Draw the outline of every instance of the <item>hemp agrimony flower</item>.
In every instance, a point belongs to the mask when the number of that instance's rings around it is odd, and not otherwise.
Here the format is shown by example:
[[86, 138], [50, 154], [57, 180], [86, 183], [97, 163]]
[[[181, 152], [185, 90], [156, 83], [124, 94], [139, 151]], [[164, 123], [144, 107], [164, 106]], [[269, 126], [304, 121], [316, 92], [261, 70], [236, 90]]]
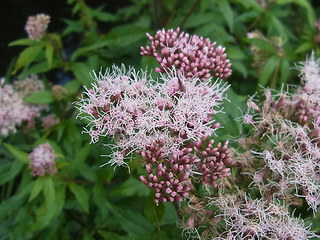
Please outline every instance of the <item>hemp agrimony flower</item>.
[[30, 162], [29, 167], [31, 170], [31, 174], [34, 176], [42, 176], [46, 174], [55, 174], [57, 171], [56, 166], [54, 160], [56, 157], [52, 148], [48, 143], [44, 143], [46, 144], [42, 144], [35, 148], [29, 156]]
[[[208, 139], [220, 125], [213, 117], [219, 112], [224, 98], [224, 92], [229, 87], [220, 80], [212, 81], [211, 75], [222, 77], [231, 75], [230, 64], [222, 47], [213, 48], [216, 43], [211, 44], [209, 40], [195, 35], [189, 39], [189, 35], [182, 33], [178, 36], [179, 28], [175, 32], [171, 29], [167, 33], [163, 30], [158, 32], [155, 38], [147, 35], [152, 43], [152, 50], [142, 48], [142, 54], [157, 56], [157, 51], [161, 51], [163, 57], [161, 61], [160, 77], [156, 80], [152, 79], [145, 71], [136, 72], [133, 68], [126, 69], [123, 64], [120, 68], [115, 66], [103, 72], [93, 73], [93, 82], [91, 88], [86, 88], [85, 94], [76, 105], [80, 112], [78, 117], [89, 122], [84, 132], [90, 134], [92, 143], [97, 142], [101, 136], [114, 138], [115, 146], [110, 145], [113, 150], [109, 164], [117, 166], [124, 165], [128, 167], [126, 157], [131, 156], [134, 151], [141, 156], [147, 174], [140, 176], [141, 181], [156, 192], [154, 199], [157, 205], [160, 201], [178, 202], [189, 196], [194, 180], [200, 180], [204, 184], [217, 188], [219, 179], [230, 176], [230, 167], [233, 163], [231, 154], [227, 148], [228, 142], [214, 146], [214, 141]], [[167, 40], [163, 40], [163, 36], [167, 36]], [[165, 46], [165, 41], [170, 44]], [[159, 45], [159, 39], [163, 42]]]
[[50, 22], [50, 16], [49, 16], [45, 14], [38, 14], [34, 16], [29, 16], [26, 24], [25, 29], [28, 34], [28, 38], [35, 40], [40, 40], [46, 32], [47, 27]]

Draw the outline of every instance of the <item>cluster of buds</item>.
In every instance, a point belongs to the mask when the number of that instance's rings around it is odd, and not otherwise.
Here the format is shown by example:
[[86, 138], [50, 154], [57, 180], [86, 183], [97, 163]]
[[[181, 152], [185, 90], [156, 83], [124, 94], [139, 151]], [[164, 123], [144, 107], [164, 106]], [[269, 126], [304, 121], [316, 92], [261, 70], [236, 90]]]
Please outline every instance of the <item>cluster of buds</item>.
[[156, 35], [153, 38], [150, 34], [146, 34], [150, 41], [150, 46], [141, 47], [141, 55], [155, 57], [161, 67], [156, 68], [155, 71], [163, 73], [174, 68], [185, 75], [188, 78], [192, 78], [195, 76], [199, 78], [203, 81], [212, 76], [222, 78], [226, 78], [231, 75], [231, 63], [226, 57], [225, 48], [219, 46], [215, 48], [216, 42], [211, 43], [208, 38], [205, 39], [196, 35], [189, 35], [188, 33], [180, 32], [179, 27], [176, 30], [170, 29], [166, 31], [164, 29], [157, 31]]
[[200, 179], [203, 184], [217, 188], [218, 186], [217, 181], [222, 178], [226, 177], [230, 175], [230, 166], [234, 165], [230, 153], [227, 148], [228, 142], [223, 145], [219, 142], [216, 147], [213, 147], [213, 139], [209, 140], [207, 144], [205, 144], [207, 138], [202, 139], [188, 144], [180, 150], [168, 155], [161, 150], [161, 146], [164, 145], [164, 141], [160, 142], [154, 142], [146, 147], [146, 150], [136, 152], [141, 155], [146, 164], [146, 169], [149, 175], [149, 176], [140, 176], [141, 181], [146, 184], [149, 188], [154, 188], [156, 193], [155, 198], [156, 204], [160, 200], [164, 202], [167, 201], [182, 201], [182, 197], [188, 197], [191, 184], [191, 179]]
[[29, 16], [26, 24], [25, 29], [28, 35], [29, 39], [36, 40], [40, 40], [46, 32], [47, 27], [50, 22], [50, 16], [49, 16], [45, 14], [38, 14], [35, 16]]
[[42, 144], [35, 148], [29, 156], [30, 162], [29, 167], [31, 170], [31, 174], [34, 176], [42, 176], [46, 174], [55, 174], [57, 171], [56, 166], [54, 160], [56, 157], [52, 148], [48, 143], [44, 143], [46, 144]]

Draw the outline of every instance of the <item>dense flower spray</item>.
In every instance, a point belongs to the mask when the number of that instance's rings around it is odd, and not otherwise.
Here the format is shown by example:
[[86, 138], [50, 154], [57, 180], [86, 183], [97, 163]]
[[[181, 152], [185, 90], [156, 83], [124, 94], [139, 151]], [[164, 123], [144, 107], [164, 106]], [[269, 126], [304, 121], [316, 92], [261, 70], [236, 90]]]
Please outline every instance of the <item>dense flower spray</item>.
[[50, 16], [49, 16], [45, 14], [38, 14], [34, 16], [29, 16], [26, 24], [25, 29], [28, 34], [28, 37], [31, 39], [36, 40], [40, 40], [46, 32], [47, 27], [50, 22]]
[[[228, 143], [218, 143], [214, 147], [214, 141], [208, 139], [220, 125], [214, 119], [214, 115], [221, 111], [220, 106], [224, 98], [224, 92], [229, 87], [220, 80], [213, 81], [211, 75], [222, 77], [227, 77], [231, 74], [230, 64], [222, 47], [214, 48], [215, 43], [211, 44], [209, 40], [195, 35], [189, 39], [189, 35], [182, 33], [178, 36], [179, 28], [175, 32], [171, 29], [167, 31], [163, 30], [154, 38], [147, 34], [152, 43], [156, 45], [152, 53], [156, 57], [156, 51], [162, 52], [165, 57], [167, 47], [175, 47], [174, 55], [187, 54], [180, 59], [189, 58], [191, 66], [178, 63], [178, 59], [162, 67], [159, 79], [154, 80], [145, 71], [136, 71], [132, 68], [118, 67], [114, 66], [106, 71], [93, 74], [94, 83], [91, 88], [86, 88], [85, 95], [76, 105], [80, 112], [78, 117], [89, 122], [84, 132], [90, 134], [92, 143], [97, 142], [100, 137], [108, 136], [113, 138], [115, 143], [109, 164], [117, 166], [122, 165], [129, 166], [125, 159], [135, 152], [142, 157], [142, 162], [146, 169], [147, 174], [140, 177], [141, 181], [155, 190], [155, 202], [180, 201], [189, 194], [194, 179], [200, 179], [203, 183], [214, 187], [218, 186], [216, 182], [220, 179], [230, 175], [230, 167], [233, 163], [232, 157], [227, 147]], [[162, 36], [167, 36], [169, 43], [173, 37], [175, 42], [170, 45], [158, 44], [158, 38], [162, 40]], [[151, 50], [148, 46], [146, 51], [143, 47], [141, 55], [151, 54]]]
[[34, 176], [42, 176], [46, 174], [55, 174], [57, 171], [56, 166], [54, 160], [56, 157], [52, 148], [48, 143], [44, 143], [46, 144], [42, 144], [35, 148], [29, 156], [30, 162], [29, 167], [31, 170], [31, 174]]
[[16, 81], [12, 84], [5, 84], [4, 79], [0, 79], [0, 136], [7, 136], [10, 132], [15, 133], [17, 130], [17, 128], [24, 124], [23, 130], [28, 131], [34, 129], [35, 125], [35, 119], [40, 116], [40, 112], [48, 109], [48, 105], [40, 105], [30, 104], [23, 101], [23, 97], [24, 98], [32, 94], [43, 90], [44, 86], [43, 82], [35, 75], [28, 76], [20, 81]]
[[222, 194], [219, 198], [210, 199], [209, 204], [219, 207], [219, 212], [216, 216], [223, 224], [224, 232], [218, 236], [211, 238], [217, 240], [232, 239], [236, 240], [245, 239], [293, 239], [297, 240], [316, 239], [317, 237], [314, 233], [310, 231], [310, 227], [305, 227], [303, 220], [292, 216], [288, 211], [287, 207], [279, 204], [280, 203], [271, 203], [258, 199], [252, 199], [244, 193], [234, 195]]
[[[244, 119], [246, 124], [253, 126], [253, 132], [252, 136], [240, 139], [239, 144], [246, 150], [245, 154], [240, 154], [237, 161], [244, 173], [252, 177], [253, 184], [259, 188], [262, 195], [269, 198], [275, 197], [279, 199], [286, 199], [288, 203], [295, 205], [301, 205], [301, 197], [309, 206], [315, 212], [320, 204], [320, 153], [319, 149], [320, 99], [319, 91], [317, 82], [320, 71], [319, 62], [313, 55], [305, 62], [296, 67], [301, 71], [300, 75], [303, 86], [296, 89], [294, 93], [283, 91], [273, 94], [268, 88], [264, 92], [264, 102], [259, 102], [252, 98], [248, 102], [249, 110]], [[259, 168], [254, 167], [259, 163]]]

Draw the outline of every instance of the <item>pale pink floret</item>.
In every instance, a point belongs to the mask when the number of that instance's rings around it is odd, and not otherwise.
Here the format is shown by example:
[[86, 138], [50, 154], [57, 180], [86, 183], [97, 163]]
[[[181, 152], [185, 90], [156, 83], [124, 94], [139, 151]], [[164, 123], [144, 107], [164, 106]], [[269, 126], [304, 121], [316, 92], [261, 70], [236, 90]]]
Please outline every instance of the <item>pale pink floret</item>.
[[57, 170], [54, 160], [56, 157], [52, 148], [48, 143], [46, 143], [40, 145], [33, 150], [33, 151], [29, 156], [30, 162], [29, 167], [31, 170], [31, 174], [34, 176], [42, 176], [46, 174], [54, 174], [58, 171]]

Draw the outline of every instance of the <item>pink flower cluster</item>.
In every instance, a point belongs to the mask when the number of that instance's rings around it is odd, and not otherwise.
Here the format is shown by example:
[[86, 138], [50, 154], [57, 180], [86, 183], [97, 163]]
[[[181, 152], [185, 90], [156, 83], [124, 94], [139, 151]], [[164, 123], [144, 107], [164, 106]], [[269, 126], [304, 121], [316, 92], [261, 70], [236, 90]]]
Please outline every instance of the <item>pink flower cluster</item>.
[[[226, 77], [231, 74], [230, 63], [221, 47], [214, 49], [215, 43], [211, 44], [209, 40], [196, 36], [191, 37], [187, 34], [181, 33], [178, 37], [179, 29], [175, 31], [171, 30], [166, 31], [159, 31], [155, 37], [148, 36], [152, 43], [152, 47], [142, 48], [142, 54], [157, 56], [162, 68], [159, 79], [154, 80], [144, 71], [136, 72], [132, 67], [127, 70], [122, 64], [121, 68], [114, 66], [106, 71], [93, 74], [94, 83], [91, 88], [86, 89], [85, 96], [76, 105], [80, 112], [78, 117], [89, 122], [84, 132], [89, 134], [93, 143], [97, 142], [100, 137], [108, 136], [114, 138], [116, 145], [109, 145], [113, 150], [109, 164], [118, 166], [123, 165], [129, 167], [125, 160], [126, 156], [131, 156], [134, 151], [141, 155], [147, 174], [140, 177], [141, 181], [155, 190], [155, 203], [179, 201], [188, 196], [194, 180], [200, 180], [205, 184], [216, 187], [218, 180], [230, 175], [230, 167], [233, 163], [231, 156], [227, 148], [227, 142], [222, 146], [220, 142], [215, 148], [212, 140], [206, 143], [208, 136], [211, 136], [220, 125], [212, 118], [220, 111], [219, 107], [224, 99], [223, 95], [228, 86], [219, 80], [212, 83], [211, 74], [220, 77]], [[163, 58], [156, 54], [158, 50], [162, 53]], [[169, 45], [164, 45], [166, 41]]]
[[42, 144], [35, 148], [29, 156], [30, 162], [29, 167], [31, 170], [31, 174], [34, 176], [42, 176], [46, 174], [54, 174], [58, 171], [57, 170], [54, 160], [56, 157], [52, 148], [48, 143], [44, 143], [46, 144]]
[[4, 84], [4, 78], [0, 82], [0, 136], [7, 136], [11, 132], [15, 133], [17, 131], [17, 127], [21, 125], [23, 121], [27, 123], [28, 128], [33, 126], [35, 117], [39, 116], [39, 111], [37, 107], [24, 103], [21, 94], [14, 89], [12, 85], [8, 84]]
[[25, 29], [28, 34], [28, 37], [31, 39], [36, 40], [40, 40], [46, 32], [47, 27], [50, 22], [50, 16], [49, 16], [45, 14], [38, 14], [35, 16], [29, 16], [26, 24]]
[[[245, 165], [254, 165], [254, 161], [258, 161], [260, 167], [254, 170], [249, 168], [245, 170], [253, 179], [254, 184], [259, 187], [262, 194], [271, 197], [271, 195], [281, 199], [285, 199], [292, 204], [299, 204], [299, 198], [303, 197], [311, 209], [315, 212], [320, 204], [320, 152], [319, 148], [320, 126], [320, 89], [317, 83], [320, 71], [319, 62], [313, 55], [297, 69], [301, 71], [300, 75], [303, 85], [297, 89], [295, 93], [281, 92], [273, 95], [269, 89], [264, 91], [265, 99], [263, 102], [255, 102], [253, 98], [248, 101], [249, 112], [245, 115], [244, 122], [253, 126], [254, 130], [253, 136], [241, 140], [242, 148], [251, 150], [250, 159], [251, 163]], [[254, 146], [260, 146], [259, 150]], [[291, 195], [294, 191], [295, 196]], [[260, 149], [264, 149], [261, 153]]]
[[148, 34], [147, 35], [150, 41], [150, 46], [141, 47], [141, 55], [155, 57], [161, 67], [154, 69], [158, 72], [164, 73], [174, 68], [180, 73], [182, 73], [189, 79], [195, 76], [203, 81], [212, 76], [222, 78], [226, 78], [231, 75], [231, 64], [225, 52], [225, 48], [219, 46], [215, 48], [216, 42], [211, 43], [208, 38], [205, 39], [196, 35], [189, 35], [188, 33], [180, 32], [179, 27], [176, 30], [170, 29], [166, 31], [163, 29], [158, 31], [154, 37]]
[[76, 104], [80, 112], [78, 116], [82, 119], [85, 118], [90, 122], [85, 132], [90, 134], [93, 144], [98, 140], [100, 136], [113, 136], [117, 135], [117, 144], [123, 149], [137, 149], [144, 150], [146, 145], [154, 140], [157, 141], [165, 139], [166, 144], [163, 146], [167, 151], [179, 148], [186, 141], [199, 139], [212, 134], [219, 125], [212, 118], [216, 113], [223, 99], [223, 93], [226, 89], [226, 85], [222, 85], [218, 81], [212, 85], [208, 82], [202, 82], [197, 78], [187, 80], [184, 76], [176, 74], [162, 75], [163, 84], [147, 78], [146, 73], [143, 72], [137, 73], [132, 68], [126, 71], [124, 67], [119, 68], [114, 65], [111, 72], [109, 68], [104, 74], [100, 71], [99, 76], [95, 75], [95, 83], [91, 89], [87, 89], [85, 93], [88, 96]]

